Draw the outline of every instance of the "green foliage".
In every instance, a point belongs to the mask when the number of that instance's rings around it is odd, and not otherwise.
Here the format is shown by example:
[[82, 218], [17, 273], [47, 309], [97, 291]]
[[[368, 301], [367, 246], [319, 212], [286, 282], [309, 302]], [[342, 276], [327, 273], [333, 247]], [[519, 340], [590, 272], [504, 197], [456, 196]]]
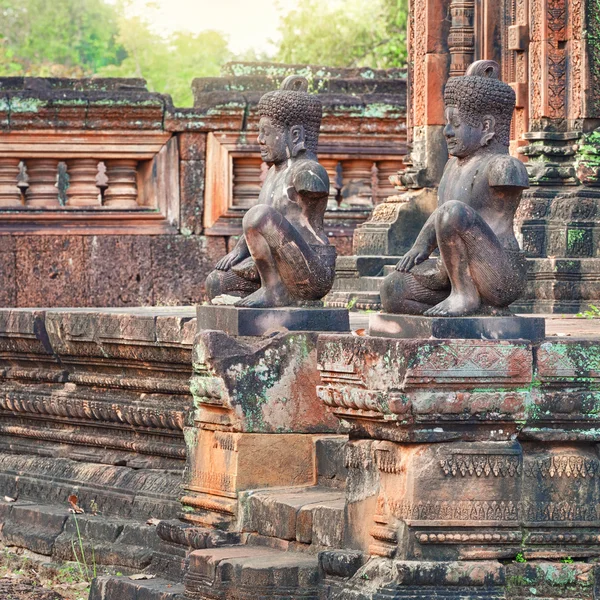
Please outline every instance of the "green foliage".
[[407, 0], [348, 0], [334, 4], [323, 3], [318, 0], [306, 0], [297, 8], [281, 19], [280, 32], [282, 36], [276, 59], [289, 63], [323, 64], [340, 67], [368, 66], [374, 68], [404, 67], [406, 63], [406, 38], [408, 7]]
[[123, 50], [117, 41], [117, 13], [115, 8], [101, 0], [61, 0], [55, 3], [44, 0], [0, 0], [0, 68], [3, 75], [68, 76], [79, 77], [91, 75], [106, 65], [117, 63], [124, 57]]
[[[181, 32], [165, 35], [153, 29], [149, 20], [129, 14], [130, 0], [0, 0], [0, 76], [14, 75], [68, 77], [141, 77], [146, 79], [150, 90], [171, 95], [177, 106], [189, 106], [192, 102], [191, 82], [194, 77], [218, 76], [224, 63], [235, 58], [230, 51], [227, 38], [217, 31], [206, 31], [196, 34]], [[335, 3], [323, 3], [318, 0], [303, 0], [298, 8], [281, 19], [280, 32], [283, 36], [275, 59], [291, 63], [313, 63], [332, 66], [365, 66], [374, 68], [403, 67], [406, 63], [407, 0], [339, 0]], [[244, 60], [267, 60], [272, 58], [249, 50], [245, 55], [236, 58]], [[157, 9], [148, 3], [146, 10]]]
[[519, 552], [515, 557], [514, 561], [518, 563], [526, 563], [527, 561], [527, 560], [522, 552]]
[[166, 38], [155, 33], [145, 18], [120, 16], [117, 39], [127, 53], [125, 59], [118, 65], [109, 66], [99, 71], [100, 75], [110, 77], [144, 77], [150, 90], [172, 95], [175, 105], [180, 106], [192, 106], [191, 82], [194, 77], [218, 76], [222, 65], [232, 58], [227, 39], [220, 32], [206, 31], [196, 34], [185, 32], [178, 32]]
[[600, 318], [600, 307], [590, 304], [587, 310], [577, 314], [576, 316], [580, 318], [585, 318], [589, 319]]
[[[82, 581], [89, 581], [97, 576], [97, 567], [95, 559], [95, 552], [93, 544], [91, 548], [91, 565], [88, 564], [85, 554], [82, 536], [76, 514], [73, 515], [77, 534], [77, 539], [73, 538], [71, 540], [72, 549], [80, 574]], [[76, 544], [78, 545], [81, 555], [77, 554]]]

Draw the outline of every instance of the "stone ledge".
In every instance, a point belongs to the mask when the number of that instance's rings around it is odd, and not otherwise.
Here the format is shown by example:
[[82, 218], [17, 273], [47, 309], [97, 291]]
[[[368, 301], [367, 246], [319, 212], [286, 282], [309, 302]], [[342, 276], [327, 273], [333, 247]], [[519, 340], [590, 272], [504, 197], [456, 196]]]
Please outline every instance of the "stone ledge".
[[214, 330], [221, 331], [234, 336], [261, 336], [277, 330], [298, 331], [313, 331], [344, 332], [350, 330], [348, 310], [337, 308], [299, 308], [293, 307], [266, 309], [242, 308], [230, 306], [199, 305], [197, 309], [197, 320], [198, 330]]
[[380, 313], [370, 315], [369, 326], [369, 335], [380, 337], [429, 339], [478, 339], [501, 340], [521, 339], [535, 341], [539, 341], [545, 339], [545, 319], [537, 317], [498, 316], [442, 317], [432, 317]]

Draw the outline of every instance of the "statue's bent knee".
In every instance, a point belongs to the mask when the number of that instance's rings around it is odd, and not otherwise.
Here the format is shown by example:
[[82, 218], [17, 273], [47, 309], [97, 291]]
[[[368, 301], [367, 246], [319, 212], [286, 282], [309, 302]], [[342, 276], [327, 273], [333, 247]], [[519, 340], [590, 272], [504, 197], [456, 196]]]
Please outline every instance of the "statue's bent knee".
[[436, 223], [436, 227], [446, 230], [459, 231], [465, 230], [472, 225], [471, 210], [466, 204], [460, 201], [453, 200], [445, 203], [438, 208]]
[[267, 205], [261, 204], [249, 209], [244, 216], [242, 223], [244, 231], [255, 229], [258, 229], [270, 220], [276, 211], [277, 210]]

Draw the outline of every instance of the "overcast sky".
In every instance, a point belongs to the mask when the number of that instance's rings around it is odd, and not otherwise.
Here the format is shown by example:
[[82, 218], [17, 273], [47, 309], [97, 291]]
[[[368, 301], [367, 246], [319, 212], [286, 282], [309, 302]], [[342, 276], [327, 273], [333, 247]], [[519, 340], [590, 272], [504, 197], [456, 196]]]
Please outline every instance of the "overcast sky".
[[[133, 0], [135, 12], [147, 16], [156, 27], [166, 33], [175, 30], [186, 30], [197, 32], [208, 29], [217, 29], [229, 37], [231, 50], [237, 54], [253, 47], [258, 51], [268, 51], [273, 49], [268, 40], [277, 38], [277, 28], [280, 16], [294, 8], [302, 0], [155, 0], [151, 3], [157, 6], [158, 10], [148, 9], [149, 0]], [[328, 2], [337, 0], [321, 0]]]

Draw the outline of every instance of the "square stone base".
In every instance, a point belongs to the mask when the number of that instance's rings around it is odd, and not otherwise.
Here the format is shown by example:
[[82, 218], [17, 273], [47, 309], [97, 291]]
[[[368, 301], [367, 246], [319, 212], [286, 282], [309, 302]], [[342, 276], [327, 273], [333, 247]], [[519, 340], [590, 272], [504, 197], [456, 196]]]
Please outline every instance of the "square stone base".
[[545, 319], [540, 317], [500, 316], [440, 317], [432, 317], [379, 313], [370, 315], [369, 326], [369, 335], [377, 337], [411, 338], [422, 339], [480, 339], [499, 340], [522, 339], [534, 341], [539, 341], [545, 339]]
[[220, 330], [230, 335], [239, 336], [260, 336], [275, 330], [284, 329], [291, 331], [307, 331], [346, 332], [350, 330], [348, 309], [339, 308], [303, 308], [291, 307], [268, 309], [243, 308], [232, 306], [199, 305], [197, 309], [198, 330]]

